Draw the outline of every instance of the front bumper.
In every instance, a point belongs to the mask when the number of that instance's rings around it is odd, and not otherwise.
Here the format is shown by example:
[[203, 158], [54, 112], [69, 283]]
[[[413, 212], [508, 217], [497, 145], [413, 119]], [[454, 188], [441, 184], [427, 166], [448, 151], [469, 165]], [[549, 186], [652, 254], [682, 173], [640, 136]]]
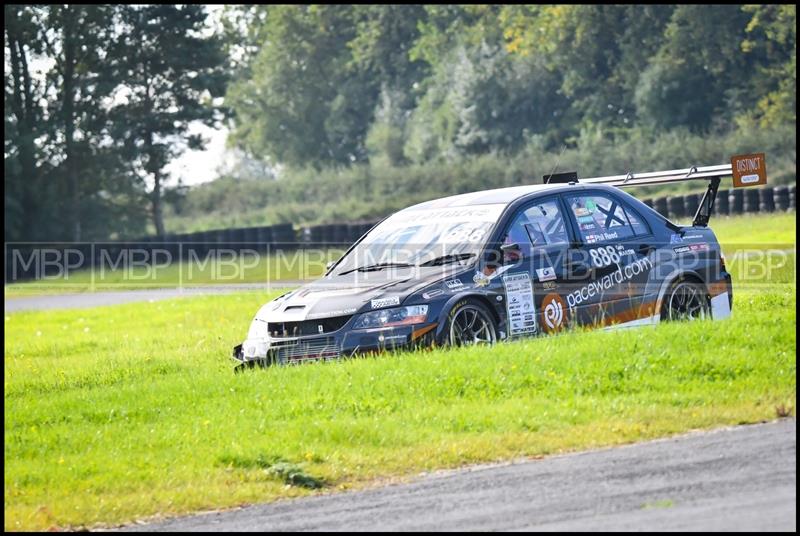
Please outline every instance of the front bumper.
[[403, 349], [414, 347], [422, 340], [422, 336], [436, 328], [436, 323], [424, 326], [405, 326], [394, 328], [379, 328], [367, 330], [355, 330], [329, 334], [324, 336], [262, 339], [248, 339], [233, 349], [232, 358], [241, 363], [264, 362], [268, 364], [287, 364], [307, 361], [328, 360], [364, 353]]

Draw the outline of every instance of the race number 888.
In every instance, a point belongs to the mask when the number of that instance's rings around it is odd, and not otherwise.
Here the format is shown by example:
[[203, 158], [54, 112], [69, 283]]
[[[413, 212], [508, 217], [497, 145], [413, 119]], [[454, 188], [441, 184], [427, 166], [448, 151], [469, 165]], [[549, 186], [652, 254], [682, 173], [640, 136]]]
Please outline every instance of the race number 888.
[[590, 250], [591, 261], [593, 266], [600, 268], [608, 266], [614, 263], [619, 263], [621, 259], [619, 255], [612, 246], [608, 246]]

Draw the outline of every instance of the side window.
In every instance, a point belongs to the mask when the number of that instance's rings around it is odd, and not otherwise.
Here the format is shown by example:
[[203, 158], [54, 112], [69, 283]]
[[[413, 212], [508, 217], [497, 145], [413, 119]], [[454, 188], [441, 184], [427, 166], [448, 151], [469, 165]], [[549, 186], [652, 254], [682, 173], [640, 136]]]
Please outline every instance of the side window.
[[568, 244], [568, 236], [558, 202], [554, 200], [549, 200], [540, 203], [536, 203], [519, 212], [514, 219], [504, 239], [505, 244], [516, 243], [520, 245], [520, 251], [524, 257], [530, 256], [533, 248], [537, 247]]
[[633, 209], [626, 205], [625, 207], [625, 211], [628, 217], [628, 219], [634, 231], [635, 235], [639, 236], [651, 234], [651, 230], [643, 218]]
[[[577, 196], [569, 196], [567, 200], [577, 222], [582, 241], [588, 244], [610, 242], [627, 239], [635, 235], [634, 229], [621, 203], [615, 199], [601, 194], [588, 194]], [[639, 227], [643, 225], [639, 219]]]

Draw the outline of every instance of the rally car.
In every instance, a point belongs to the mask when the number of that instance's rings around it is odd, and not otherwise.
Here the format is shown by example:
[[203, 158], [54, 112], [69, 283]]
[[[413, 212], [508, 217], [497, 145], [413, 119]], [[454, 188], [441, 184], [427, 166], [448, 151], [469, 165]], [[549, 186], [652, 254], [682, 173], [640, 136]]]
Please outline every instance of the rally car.
[[[724, 319], [731, 314], [733, 300], [732, 283], [719, 242], [707, 226], [721, 178], [737, 174], [737, 162], [726, 165], [579, 180], [574, 172], [546, 176], [543, 184], [514, 187], [457, 195], [413, 205], [384, 219], [352, 245], [322, 278], [270, 301], [257, 312], [244, 342], [234, 348], [233, 357], [243, 364], [283, 364], [347, 356], [367, 352], [432, 345], [453, 346], [480, 344], [554, 333], [573, 326], [622, 327], [652, 324], [667, 320], [709, 318]], [[690, 225], [677, 225], [619, 187], [658, 184], [685, 180], [708, 180], [708, 188]], [[748, 185], [763, 182], [750, 173]]]

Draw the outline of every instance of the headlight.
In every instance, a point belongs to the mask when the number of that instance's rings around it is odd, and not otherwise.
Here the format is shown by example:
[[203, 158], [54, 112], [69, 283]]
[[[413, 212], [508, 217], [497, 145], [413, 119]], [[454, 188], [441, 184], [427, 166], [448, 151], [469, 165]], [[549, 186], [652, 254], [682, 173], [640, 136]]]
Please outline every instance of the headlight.
[[356, 329], [401, 326], [421, 323], [425, 322], [427, 315], [428, 305], [417, 305], [416, 306], [400, 307], [361, 314], [352, 328]]
[[256, 319], [254, 319], [249, 329], [247, 337], [249, 339], [262, 339], [269, 337], [268, 323], [264, 321]]

